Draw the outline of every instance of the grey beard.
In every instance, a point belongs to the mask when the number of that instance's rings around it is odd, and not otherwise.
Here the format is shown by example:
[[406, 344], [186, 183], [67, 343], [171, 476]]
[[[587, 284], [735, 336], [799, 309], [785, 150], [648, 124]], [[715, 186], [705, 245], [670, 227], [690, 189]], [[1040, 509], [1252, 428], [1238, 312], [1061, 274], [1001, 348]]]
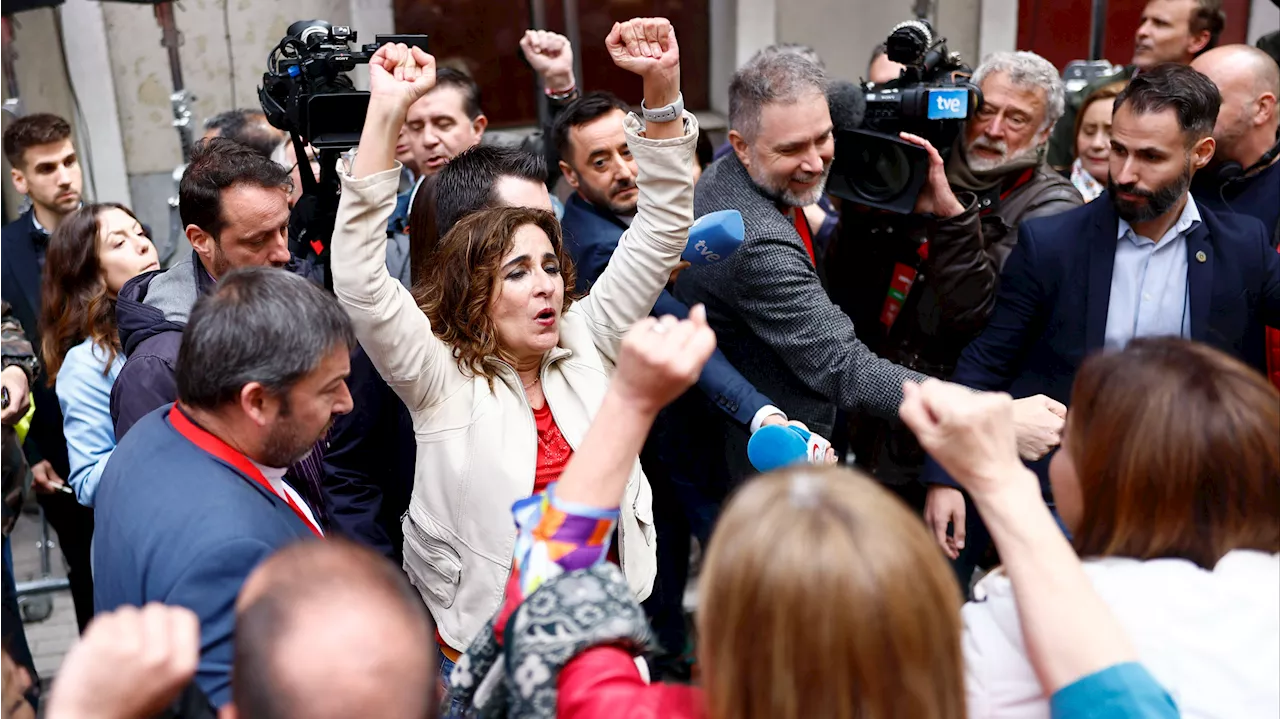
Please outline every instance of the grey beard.
[[805, 207], [816, 203], [825, 192], [825, 187], [829, 178], [831, 165], [827, 165], [824, 169], [817, 185], [803, 193], [795, 193], [788, 188], [789, 177], [783, 180], [780, 187], [773, 187], [769, 185], [767, 179], [757, 177], [753, 171], [747, 170], [756, 186], [760, 189], [775, 202], [791, 207]]
[[964, 146], [965, 159], [971, 171], [975, 173], [989, 173], [996, 172], [1004, 167], [1009, 166], [1035, 156], [1039, 153], [1041, 147], [1032, 145], [1010, 155], [1006, 154], [1005, 158], [998, 160], [990, 160], [972, 156], [968, 146]]

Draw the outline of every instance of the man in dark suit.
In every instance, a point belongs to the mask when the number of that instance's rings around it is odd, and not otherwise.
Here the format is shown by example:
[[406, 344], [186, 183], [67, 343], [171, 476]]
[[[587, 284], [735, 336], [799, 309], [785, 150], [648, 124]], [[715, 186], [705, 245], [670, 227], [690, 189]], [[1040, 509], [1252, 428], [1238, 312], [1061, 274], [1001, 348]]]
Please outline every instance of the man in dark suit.
[[[39, 325], [41, 310], [41, 279], [48, 239], [64, 217], [81, 206], [82, 174], [68, 122], [51, 114], [33, 114], [16, 119], [4, 132], [3, 149], [11, 165], [11, 178], [17, 191], [30, 199], [32, 207], [3, 229], [0, 252], [0, 290], [38, 355], [41, 349]], [[37, 498], [50, 524], [55, 528], [69, 570], [68, 575], [80, 630], [84, 629], [92, 615], [92, 583], [88, 547], [93, 530], [93, 511], [78, 504], [73, 494], [61, 491], [70, 472], [61, 409], [55, 393], [42, 372], [31, 385], [31, 397], [37, 408], [24, 448], [30, 464]]]
[[316, 512], [284, 478], [288, 467], [310, 451], [337, 416], [350, 411], [353, 403], [344, 381], [355, 340], [348, 318], [332, 296], [302, 277], [274, 268], [249, 268], [223, 276], [215, 290], [198, 301], [183, 334], [177, 364], [177, 403], [159, 408], [141, 419], [119, 444], [106, 469], [96, 502], [100, 520], [94, 533], [95, 605], [101, 611], [153, 601], [190, 608], [201, 621], [201, 659], [196, 681], [217, 707], [228, 703], [235, 598], [252, 569], [275, 550], [294, 541], [322, 535]]
[[[1179, 335], [1208, 344], [1264, 371], [1263, 327], [1280, 325], [1280, 257], [1270, 246], [1266, 229], [1254, 218], [1236, 214], [1219, 214], [1197, 204], [1188, 191], [1192, 178], [1214, 155], [1213, 129], [1221, 101], [1211, 80], [1185, 65], [1163, 64], [1141, 74], [1115, 99], [1108, 193], [1099, 200], [1065, 214], [1021, 224], [1018, 243], [1005, 266], [995, 311], [985, 331], [963, 353], [952, 381], [982, 390], [1010, 392], [1015, 398], [1041, 393], [1067, 403], [1077, 368], [1088, 354], [1103, 349], [1120, 349], [1137, 336]], [[965, 583], [990, 540], [958, 488], [934, 462], [927, 466], [922, 480], [930, 486], [925, 518]], [[1040, 474], [1044, 498], [1052, 505], [1045, 458], [1031, 466]]]

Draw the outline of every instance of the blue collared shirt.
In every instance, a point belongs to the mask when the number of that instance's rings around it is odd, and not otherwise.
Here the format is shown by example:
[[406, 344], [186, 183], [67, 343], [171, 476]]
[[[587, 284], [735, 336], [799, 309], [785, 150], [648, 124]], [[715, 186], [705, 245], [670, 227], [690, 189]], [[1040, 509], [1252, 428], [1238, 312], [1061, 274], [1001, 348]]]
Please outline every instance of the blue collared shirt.
[[1186, 203], [1177, 221], [1158, 241], [1138, 235], [1127, 221], [1120, 219], [1105, 333], [1105, 349], [1122, 350], [1134, 337], [1157, 336], [1190, 337], [1188, 271], [1186, 236], [1202, 220], [1195, 201], [1188, 193]]

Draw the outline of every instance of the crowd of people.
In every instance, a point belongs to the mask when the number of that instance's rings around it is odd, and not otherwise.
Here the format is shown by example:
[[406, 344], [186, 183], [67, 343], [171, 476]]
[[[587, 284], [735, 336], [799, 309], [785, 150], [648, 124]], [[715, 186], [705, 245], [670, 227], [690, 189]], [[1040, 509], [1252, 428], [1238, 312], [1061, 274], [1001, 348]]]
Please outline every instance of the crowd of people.
[[[1055, 66], [1030, 51], [992, 53], [971, 74], [982, 98], [950, 147], [902, 132], [929, 160], [912, 214], [884, 213], [827, 195], [838, 136], [828, 68], [810, 47], [765, 47], [732, 76], [727, 139], [718, 149], [684, 105], [677, 29], [660, 17], [616, 23], [604, 41], [614, 65], [641, 81], [635, 98], [579, 89], [568, 39], [530, 30], [519, 46], [544, 88], [549, 124], [520, 139], [494, 137], [474, 79], [414, 46], [383, 44], [369, 63], [369, 103], [358, 147], [339, 161], [340, 199], [328, 253], [308, 259], [297, 241], [314, 152], [244, 109], [213, 117], [182, 175], [177, 212], [185, 243], [177, 253], [123, 205], [85, 201], [70, 125], [52, 114], [19, 117], [3, 133], [14, 184], [32, 207], [3, 231], [4, 716], [95, 717], [863, 717], [1276, 717], [1280, 707], [1280, 66], [1259, 48], [1217, 44], [1225, 20], [1220, 0], [1149, 0], [1136, 36], [1132, 65], [1069, 94]], [[82, 635], [43, 697], [17, 611], [8, 536], [29, 487], [60, 538]], [[828, 457], [756, 476], [746, 446], [765, 427], [791, 427], [833, 440]], [[682, 261], [695, 219], [725, 209], [741, 214], [743, 242], [720, 262]], [[878, 47], [862, 77], [891, 84], [903, 69]], [[695, 617], [684, 608], [692, 565], [699, 565]]]

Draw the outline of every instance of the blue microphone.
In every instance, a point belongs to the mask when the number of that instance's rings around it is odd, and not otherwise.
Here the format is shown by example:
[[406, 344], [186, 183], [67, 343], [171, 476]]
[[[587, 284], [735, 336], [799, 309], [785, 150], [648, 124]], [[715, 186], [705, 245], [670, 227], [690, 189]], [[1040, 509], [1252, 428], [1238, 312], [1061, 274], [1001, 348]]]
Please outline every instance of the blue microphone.
[[696, 266], [713, 264], [723, 260], [733, 253], [742, 242], [744, 237], [744, 227], [741, 213], [736, 210], [721, 210], [704, 215], [695, 220], [689, 231], [687, 247], [682, 254], [682, 259]]
[[784, 467], [799, 464], [825, 464], [827, 450], [831, 446], [829, 441], [817, 434], [793, 425], [767, 425], [756, 431], [750, 438], [747, 449], [749, 461], [759, 472], [767, 472]]

